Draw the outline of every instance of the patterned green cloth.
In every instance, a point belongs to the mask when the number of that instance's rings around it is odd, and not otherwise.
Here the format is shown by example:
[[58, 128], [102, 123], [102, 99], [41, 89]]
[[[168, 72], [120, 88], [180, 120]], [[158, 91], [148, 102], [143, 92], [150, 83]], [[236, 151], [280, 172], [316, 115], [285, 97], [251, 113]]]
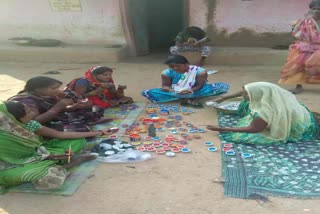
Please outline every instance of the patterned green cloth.
[[[251, 144], [232, 144], [236, 155], [230, 156], [222, 152], [222, 174], [224, 178], [224, 192], [225, 196], [240, 198], [260, 198], [260, 196], [276, 196], [300, 198], [320, 198], [320, 140], [310, 140], [308, 141], [300, 141], [293, 143], [292, 142], [279, 144], [275, 143], [269, 145]], [[219, 113], [219, 124], [224, 127], [236, 125], [242, 116]], [[248, 153], [253, 156], [249, 158], [242, 157], [242, 153]], [[223, 136], [221, 136], [222, 144], [234, 142], [224, 140]]]

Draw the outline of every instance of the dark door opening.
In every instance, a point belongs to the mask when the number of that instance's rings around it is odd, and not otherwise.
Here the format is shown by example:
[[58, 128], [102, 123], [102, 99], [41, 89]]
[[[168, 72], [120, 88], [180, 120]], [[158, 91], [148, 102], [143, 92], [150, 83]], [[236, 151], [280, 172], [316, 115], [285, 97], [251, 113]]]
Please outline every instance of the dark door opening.
[[149, 41], [149, 46], [151, 52], [159, 50], [164, 50], [164, 49], [168, 50], [170, 46], [174, 45], [174, 39], [178, 32], [180, 32], [184, 27], [184, 20], [185, 16], [184, 9], [184, 0], [160, 0], [155, 1], [148, 1], [148, 11], [147, 9], [148, 17]]
[[187, 12], [188, 0], [128, 0], [128, 10], [129, 24], [132, 31], [131, 35], [133, 39], [137, 55], [145, 55], [151, 52], [165, 51], [169, 52], [169, 47], [173, 45], [175, 36], [187, 25]]

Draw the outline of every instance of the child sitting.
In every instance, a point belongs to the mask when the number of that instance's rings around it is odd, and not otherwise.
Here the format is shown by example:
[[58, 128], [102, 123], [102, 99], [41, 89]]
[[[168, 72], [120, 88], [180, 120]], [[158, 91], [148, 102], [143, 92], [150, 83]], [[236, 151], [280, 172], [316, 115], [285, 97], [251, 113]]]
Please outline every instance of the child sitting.
[[210, 47], [204, 45], [205, 42], [209, 41], [208, 37], [206, 35], [205, 31], [198, 27], [192, 26], [188, 27], [181, 32], [179, 32], [175, 39], [175, 46], [170, 47], [170, 51], [172, 55], [178, 55], [182, 54], [179, 52], [190, 51], [197, 51], [201, 52], [201, 57], [199, 62], [197, 65], [202, 67], [205, 61], [205, 60], [209, 55], [211, 51]]

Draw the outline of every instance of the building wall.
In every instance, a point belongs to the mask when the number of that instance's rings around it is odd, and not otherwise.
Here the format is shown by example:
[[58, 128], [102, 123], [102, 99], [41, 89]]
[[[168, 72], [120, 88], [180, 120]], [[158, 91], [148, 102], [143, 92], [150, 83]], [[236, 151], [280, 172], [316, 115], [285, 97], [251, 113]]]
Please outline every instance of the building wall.
[[288, 45], [294, 40], [290, 35], [291, 25], [292, 21], [304, 17], [308, 10], [308, 5], [311, 0], [232, 0], [190, 0], [190, 25], [195, 25], [200, 26], [206, 29], [214, 44], [219, 45], [257, 46], [267, 46]]
[[30, 37], [36, 39], [57, 39], [67, 43], [76, 44], [110, 45], [126, 43], [123, 31], [121, 20], [120, 9], [118, 0], [80, 0], [82, 10], [79, 12], [54, 12], [51, 7], [49, 0], [1, 0], [0, 15], [0, 43], [7, 42], [9, 38], [16, 37]]

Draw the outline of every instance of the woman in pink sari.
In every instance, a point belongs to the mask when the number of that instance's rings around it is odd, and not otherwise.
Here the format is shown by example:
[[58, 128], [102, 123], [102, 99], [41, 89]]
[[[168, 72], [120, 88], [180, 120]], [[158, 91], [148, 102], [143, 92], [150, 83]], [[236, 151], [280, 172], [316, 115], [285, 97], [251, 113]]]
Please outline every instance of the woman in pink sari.
[[281, 72], [281, 78], [279, 83], [286, 84], [296, 84], [296, 88], [291, 92], [295, 94], [301, 93], [303, 89], [302, 84], [320, 84], [320, 0], [313, 0], [309, 5], [310, 10], [307, 18], [298, 21], [293, 29], [292, 34], [297, 40], [290, 46], [287, 61]]

